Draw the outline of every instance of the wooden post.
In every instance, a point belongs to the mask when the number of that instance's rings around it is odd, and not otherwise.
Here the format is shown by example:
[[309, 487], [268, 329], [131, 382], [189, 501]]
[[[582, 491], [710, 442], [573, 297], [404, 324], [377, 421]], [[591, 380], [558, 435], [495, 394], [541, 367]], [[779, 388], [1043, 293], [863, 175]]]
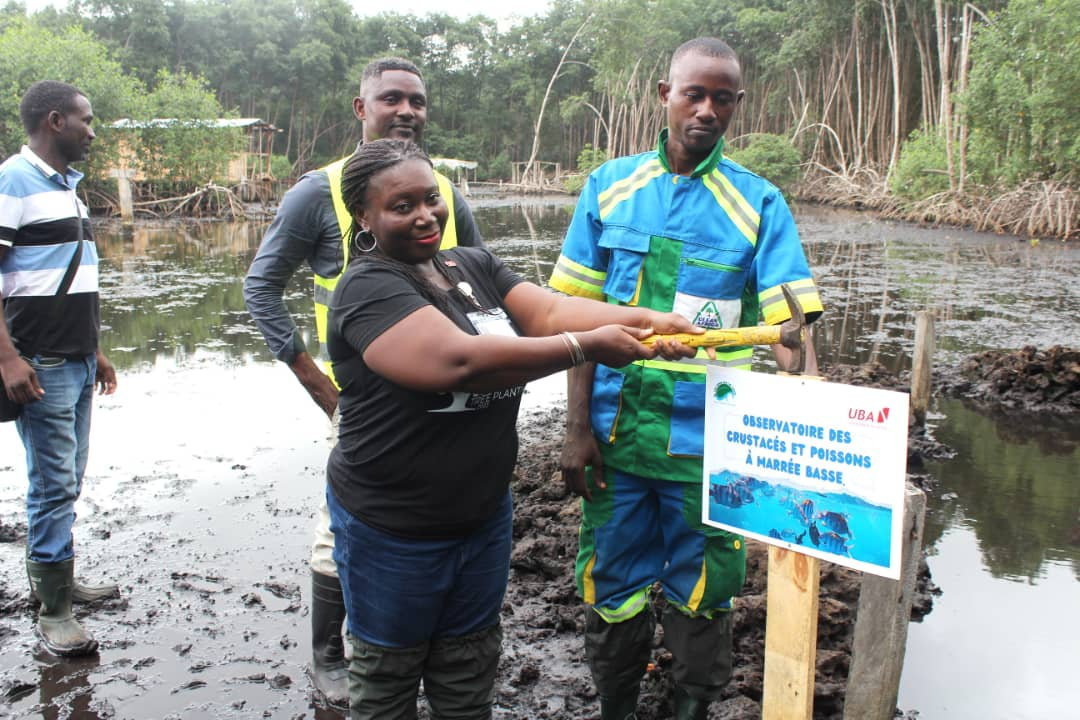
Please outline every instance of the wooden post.
[[916, 314], [915, 345], [913, 356], [911, 387], [911, 407], [913, 415], [917, 424], [924, 426], [931, 392], [932, 360], [935, 347], [934, 317], [931, 312], [921, 311]]
[[111, 175], [116, 178], [118, 190], [118, 199], [120, 206], [120, 212], [121, 218], [124, 223], [129, 223], [133, 222], [133, 206], [132, 191], [130, 181], [136, 173], [130, 169], [121, 168], [111, 171]]
[[864, 573], [862, 581], [844, 709], [844, 720], [889, 720], [894, 717], [904, 659], [908, 626], [921, 553], [926, 504], [925, 493], [908, 483], [905, 495], [903, 541], [900, 581]]
[[813, 715], [813, 692], [815, 680], [819, 577], [819, 559], [770, 545], [769, 550], [767, 592], [767, 624], [766, 628], [762, 720], [810, 720]]

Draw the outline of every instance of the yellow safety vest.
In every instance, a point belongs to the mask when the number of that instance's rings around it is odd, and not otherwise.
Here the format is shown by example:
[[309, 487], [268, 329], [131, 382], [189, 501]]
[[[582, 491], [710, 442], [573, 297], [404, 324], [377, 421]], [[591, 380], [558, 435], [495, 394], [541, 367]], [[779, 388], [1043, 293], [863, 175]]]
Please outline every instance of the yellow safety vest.
[[[347, 156], [321, 169], [327, 174], [331, 196], [341, 236], [343, 259], [341, 270], [337, 275], [330, 277], [314, 274], [314, 300], [316, 328], [320, 346], [320, 356], [326, 372], [335, 383], [327, 350], [328, 306], [335, 288], [349, 263], [349, 246], [348, 237], [352, 222], [352, 218], [345, 206], [342, 194], [342, 179], [343, 169], [350, 156]], [[457, 240], [453, 192], [451, 181], [436, 170], [434, 173], [440, 194], [448, 207], [448, 216], [439, 249], [446, 250], [457, 246]]]

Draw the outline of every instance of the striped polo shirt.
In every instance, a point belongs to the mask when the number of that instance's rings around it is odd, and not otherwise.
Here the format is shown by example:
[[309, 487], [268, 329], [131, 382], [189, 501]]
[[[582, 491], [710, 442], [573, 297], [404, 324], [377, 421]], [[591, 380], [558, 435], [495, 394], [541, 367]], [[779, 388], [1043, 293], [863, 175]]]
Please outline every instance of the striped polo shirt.
[[[61, 175], [26, 146], [0, 165], [0, 246], [7, 249], [0, 261], [0, 295], [3, 299], [4, 317], [15, 345], [23, 355], [82, 357], [97, 350], [99, 324], [98, 257], [92, 236], [86, 208], [76, 195], [75, 188], [83, 175], [72, 168]], [[82, 257], [68, 293], [61, 298], [55, 295], [77, 248], [80, 223], [82, 227]]]

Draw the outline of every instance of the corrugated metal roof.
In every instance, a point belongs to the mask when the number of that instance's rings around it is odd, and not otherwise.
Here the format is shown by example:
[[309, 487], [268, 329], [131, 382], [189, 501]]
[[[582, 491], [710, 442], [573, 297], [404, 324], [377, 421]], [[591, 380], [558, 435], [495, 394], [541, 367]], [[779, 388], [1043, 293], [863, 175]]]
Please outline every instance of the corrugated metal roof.
[[440, 158], [434, 157], [430, 160], [435, 167], [453, 170], [464, 169], [473, 170], [478, 167], [478, 163], [474, 161], [468, 161], [451, 158]]
[[109, 127], [119, 129], [130, 129], [157, 128], [179, 126], [224, 128], [243, 128], [255, 126], [265, 126], [269, 129], [277, 130], [277, 128], [259, 118], [232, 118], [198, 119], [158, 118], [147, 121], [137, 121], [125, 118], [111, 123]]

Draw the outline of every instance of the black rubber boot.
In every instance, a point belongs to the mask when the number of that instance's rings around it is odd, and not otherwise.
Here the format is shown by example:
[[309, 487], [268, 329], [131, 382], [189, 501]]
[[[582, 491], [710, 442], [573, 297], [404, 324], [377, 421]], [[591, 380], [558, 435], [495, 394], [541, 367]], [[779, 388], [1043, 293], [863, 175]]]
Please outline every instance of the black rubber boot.
[[72, 602], [74, 559], [58, 563], [40, 563], [27, 559], [26, 564], [32, 593], [41, 601], [36, 631], [46, 648], [54, 654], [67, 657], [89, 655], [97, 651], [98, 643], [78, 622], [72, 615]]
[[478, 720], [491, 718], [495, 679], [501, 650], [502, 631], [499, 625], [465, 636], [432, 640], [423, 676], [424, 691], [431, 708], [433, 720]]
[[639, 696], [640, 683], [632, 688], [628, 688], [612, 696], [600, 696], [601, 711], [600, 720], [637, 720], [636, 712]]
[[707, 700], [700, 700], [689, 696], [683, 688], [676, 686], [674, 693], [674, 720], [707, 720], [709, 706], [710, 702]]
[[409, 648], [390, 648], [368, 644], [351, 636], [352, 656], [349, 666], [349, 711], [351, 720], [417, 720], [417, 698], [420, 681], [429, 652], [429, 643]]
[[601, 720], [634, 720], [640, 688], [640, 681], [649, 660], [654, 629], [654, 619], [650, 610], [646, 608], [637, 615], [621, 623], [608, 623], [592, 609], [586, 610], [585, 637], [586, 655], [593, 678], [600, 697], [601, 711]]
[[703, 720], [706, 716], [710, 702], [719, 698], [731, 675], [731, 658], [732, 640], [731, 617], [730, 612], [721, 612], [711, 619], [701, 616], [689, 616], [669, 603], [663, 612], [664, 645], [673, 655], [672, 675], [676, 685], [675, 697], [676, 719], [681, 720]]
[[312, 571], [312, 595], [311, 608], [312, 630], [312, 665], [311, 676], [314, 687], [330, 705], [347, 709], [349, 699], [348, 670], [344, 655], [342, 628], [346, 615], [346, 611], [339, 579], [333, 576]]

